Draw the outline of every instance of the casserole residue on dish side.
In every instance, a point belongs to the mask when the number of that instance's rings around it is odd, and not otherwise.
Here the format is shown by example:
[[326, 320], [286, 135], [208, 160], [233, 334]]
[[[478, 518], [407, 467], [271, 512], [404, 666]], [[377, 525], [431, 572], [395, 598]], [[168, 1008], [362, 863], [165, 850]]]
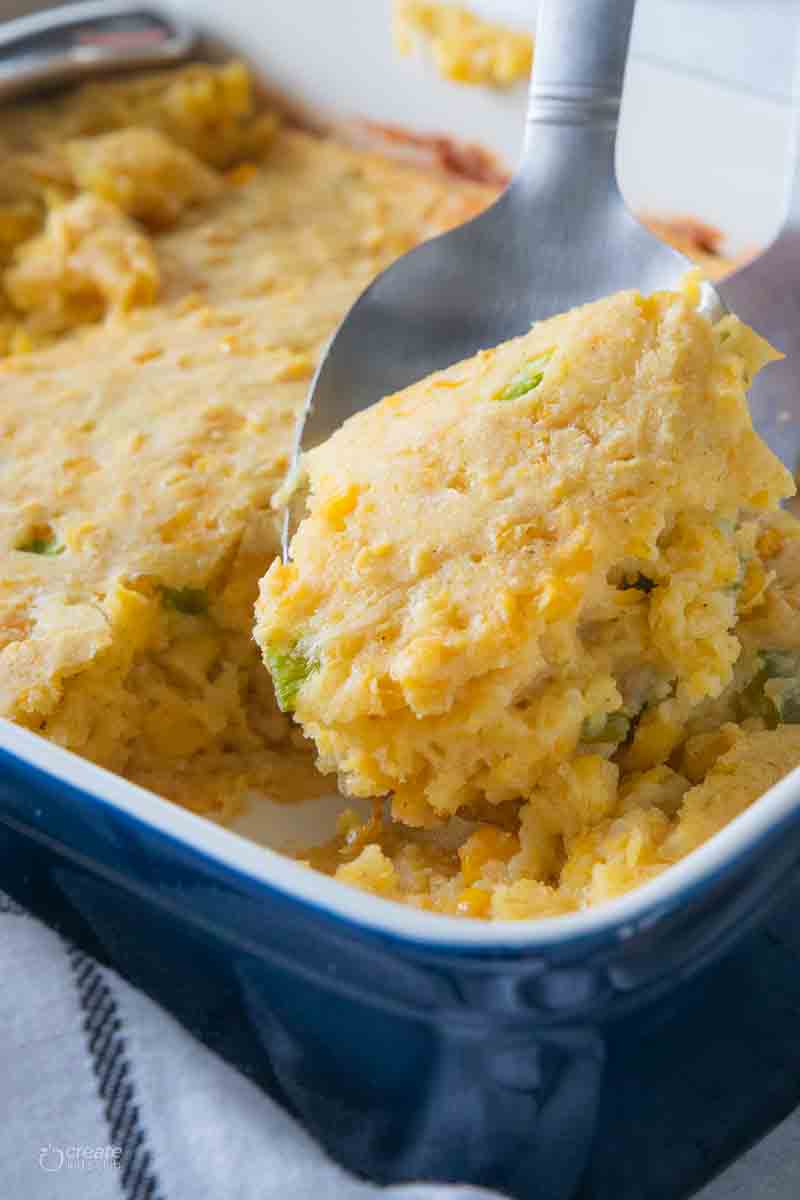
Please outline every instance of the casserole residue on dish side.
[[481, 18], [460, 4], [429, 2], [425, 0], [394, 0], [393, 9], [394, 43], [400, 54], [409, 54], [419, 40], [428, 42], [438, 71], [443, 77], [459, 83], [488, 85], [497, 88], [506, 88], [529, 75], [533, 60], [533, 39], [530, 35]]
[[[333, 865], [338, 878], [436, 910], [505, 918], [565, 912], [612, 897], [647, 880], [697, 846], [800, 761], [800, 625], [800, 526], [777, 506], [795, 491], [793, 479], [752, 428], [746, 395], [751, 380], [776, 354], [764, 340], [730, 314], [714, 324], [697, 312], [699, 284], [690, 280], [684, 293], [619, 294], [536, 324], [528, 334], [441, 371], [358, 414], [302, 461], [307, 511], [291, 543], [291, 562], [273, 564], [262, 584], [255, 629], [282, 703], [315, 741], [322, 770], [337, 771], [346, 794], [391, 798], [393, 823], [345, 817], [338, 841], [308, 861]], [[432, 828], [463, 816], [472, 820], [459, 845], [449, 852], [398, 832], [398, 826]]]
[[[295, 418], [322, 348], [346, 309], [376, 273], [420, 240], [474, 215], [497, 195], [497, 186], [408, 165], [286, 126], [256, 103], [247, 70], [232, 62], [108, 80], [0, 111], [0, 365], [4, 462], [0, 483], [0, 714], [195, 811], [221, 821], [232, 817], [250, 792], [292, 801], [329, 791], [305, 738], [280, 707], [252, 636], [257, 587], [279, 550], [273, 499], [287, 468]], [[586, 635], [596, 669], [589, 696], [568, 691], [547, 720], [559, 758], [549, 801], [521, 806], [512, 772], [501, 790], [465, 789], [442, 775], [433, 802], [397, 798], [403, 818], [431, 824], [456, 807], [445, 843], [429, 830], [345, 811], [336, 841], [307, 855], [309, 862], [382, 894], [450, 913], [521, 916], [578, 907], [637, 883], [716, 829], [797, 761], [794, 721], [800, 540], [790, 517], [765, 510], [790, 489], [787, 477], [747, 431], [742, 397], [749, 374], [769, 352], [762, 341], [735, 324], [711, 331], [678, 317], [684, 300], [627, 297], [608, 302], [629, 333], [638, 371], [654, 331], [674, 327], [678, 359], [706, 365], [731, 425], [713, 424], [718, 457], [737, 435], [749, 449], [733, 459], [714, 505], [687, 503], [677, 472], [665, 528], [640, 531], [648, 549], [604, 581], [593, 573], [591, 625], [549, 622], [536, 654], [557, 656]], [[537, 365], [516, 366], [488, 406], [491, 421], [518, 421], [511, 459], [533, 435], [521, 416], [555, 389], [570, 336], [580, 343], [582, 319], [566, 316], [558, 338], [534, 331]], [[381, 544], [342, 549], [362, 499], [346, 486], [327, 512], [337, 550], [362, 581], [391, 562]], [[284, 709], [302, 701], [302, 621], [271, 652]], [[587, 557], [577, 526], [551, 549], [575, 554], [561, 584], [554, 573], [536, 604], [570, 606]], [[507, 652], [503, 621], [520, 623], [520, 610], [498, 590], [498, 608], [462, 664], [479, 672], [479, 654]], [[483, 523], [521, 561], [540, 536], [538, 510], [501, 531], [494, 517]], [[407, 657], [404, 685], [423, 705], [438, 705], [423, 660]], [[446, 478], [454, 512], [469, 501], [467, 459]], [[664, 360], [657, 400], [676, 415], [684, 404]], [[668, 231], [722, 271], [725, 261], [684, 228]], [[441, 562], [408, 544], [419, 579], [433, 581]], [[436, 387], [437, 405], [461, 403], [472, 385]], [[467, 449], [468, 420], [457, 438], [445, 421], [440, 450]], [[511, 347], [484, 361], [489, 373], [523, 350]], [[405, 719], [402, 702], [390, 687], [379, 702]], [[599, 305], [586, 324], [601, 331], [613, 310]], [[566, 444], [567, 422], [549, 431], [551, 445]], [[470, 615], [452, 611], [461, 635], [470, 636]], [[339, 670], [361, 652], [344, 640]], [[449, 609], [432, 604], [430, 621], [447, 623]], [[438, 488], [435, 460], [418, 481]], [[634, 428], [648, 427], [644, 400]], [[408, 779], [418, 773], [411, 742]], [[531, 746], [518, 770], [533, 769]]]

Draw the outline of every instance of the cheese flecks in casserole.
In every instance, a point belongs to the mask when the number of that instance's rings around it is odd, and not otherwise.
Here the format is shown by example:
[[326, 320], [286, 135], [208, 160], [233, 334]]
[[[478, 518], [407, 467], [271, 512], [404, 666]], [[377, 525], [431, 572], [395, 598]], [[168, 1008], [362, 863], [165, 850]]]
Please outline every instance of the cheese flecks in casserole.
[[306, 455], [307, 513], [292, 542], [290, 564], [275, 563], [262, 581], [256, 632], [283, 703], [317, 745], [321, 768], [338, 772], [346, 792], [363, 797], [390, 796], [394, 821], [423, 830], [464, 815], [477, 824], [456, 852], [429, 858], [424, 835], [404, 838], [376, 816], [364, 827], [349, 815], [337, 842], [319, 857], [351, 883], [446, 911], [509, 917], [570, 910], [639, 884], [709, 836], [800, 759], [800, 737], [787, 723], [800, 719], [800, 630], [796, 610], [798, 525], [776, 508], [794, 489], [792, 478], [753, 430], [745, 396], [751, 379], [776, 353], [732, 315], [713, 325], [695, 311], [696, 288], [684, 293], [620, 294], [537, 324], [529, 334], [444, 370], [351, 418], [329, 441]]
[[348, 307], [376, 273], [409, 247], [482, 209], [494, 190], [416, 170], [278, 125], [254, 110], [247, 73], [236, 66], [198, 67], [88, 86], [63, 97], [0, 114], [0, 142], [14, 164], [25, 163], [17, 197], [0, 204], [0, 233], [7, 233], [3, 282], [10, 344], [42, 347], [0, 361], [2, 462], [0, 477], [0, 713], [201, 813], [229, 817], [250, 789], [289, 799], [316, 794], [329, 785], [315, 771], [308, 747], [279, 710], [251, 634], [257, 583], [277, 551], [276, 522], [269, 503], [286, 469], [293, 425], [321, 348]]

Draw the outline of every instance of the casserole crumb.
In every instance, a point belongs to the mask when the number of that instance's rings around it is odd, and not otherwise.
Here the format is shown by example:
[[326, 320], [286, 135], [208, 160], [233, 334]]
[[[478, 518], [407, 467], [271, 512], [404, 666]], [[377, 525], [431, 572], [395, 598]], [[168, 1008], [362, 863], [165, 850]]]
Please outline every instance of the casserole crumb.
[[506, 88], [529, 75], [533, 60], [534, 41], [530, 35], [478, 17], [468, 8], [459, 4], [405, 0], [394, 0], [393, 19], [395, 46], [401, 54], [409, 54], [419, 40], [428, 41], [438, 71], [443, 77], [459, 83]]

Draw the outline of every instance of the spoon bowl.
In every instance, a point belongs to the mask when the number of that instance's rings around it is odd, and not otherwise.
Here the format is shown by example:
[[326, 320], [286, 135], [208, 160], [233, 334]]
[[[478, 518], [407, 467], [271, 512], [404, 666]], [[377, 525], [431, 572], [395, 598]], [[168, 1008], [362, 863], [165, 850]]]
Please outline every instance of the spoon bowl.
[[[535, 69], [530, 91], [526, 137], [518, 173], [497, 202], [473, 220], [410, 251], [375, 279], [348, 312], [318, 366], [297, 428], [292, 477], [303, 453], [327, 439], [348, 417], [433, 372], [527, 331], [534, 322], [625, 288], [645, 292], [677, 288], [692, 263], [649, 232], [627, 209], [616, 180], [615, 143], [626, 58], [636, 0], [542, 0], [538, 13]], [[800, 409], [795, 362], [800, 360], [800, 168], [795, 127], [786, 226], [763, 258], [741, 269], [718, 289], [703, 282], [699, 308], [712, 320], [734, 310], [787, 353], [789, 361], [776, 365], [756, 387], [752, 399], [754, 426], [789, 468], [796, 470], [800, 453]], [[284, 560], [303, 504], [289, 504], [284, 523]]]
[[[302, 449], [309, 449], [326, 439], [349, 415], [435, 371], [527, 331], [534, 322], [625, 288], [636, 287], [644, 292], [675, 287], [692, 263], [652, 235], [629, 213], [616, 187], [609, 186], [601, 204], [575, 203], [550, 182], [524, 167], [497, 202], [477, 218], [412, 250], [383, 272], [354, 304], [328, 348], [313, 383], [303, 428]], [[704, 284], [703, 303], [710, 313], [723, 307], [714, 289]]]

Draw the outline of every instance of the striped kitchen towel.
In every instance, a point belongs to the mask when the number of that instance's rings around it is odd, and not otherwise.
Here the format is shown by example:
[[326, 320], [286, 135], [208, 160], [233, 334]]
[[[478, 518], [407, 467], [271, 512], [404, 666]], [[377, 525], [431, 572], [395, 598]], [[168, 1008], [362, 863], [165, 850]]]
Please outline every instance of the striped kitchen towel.
[[[497, 1194], [465, 1186], [418, 1184], [383, 1189], [354, 1178], [330, 1161], [316, 1144], [271, 1098], [200, 1044], [140, 992], [26, 914], [0, 892], [0, 1160], [4, 1172], [0, 1196], [15, 1200], [338, 1200], [487, 1200]], [[701, 1193], [697, 1200], [796, 1200], [800, 1193], [800, 1115], [795, 1114]]]
[[356, 1179], [334, 1164], [275, 1102], [195, 1040], [145, 996], [29, 916], [0, 893], [0, 1161], [3, 1175], [0, 1196], [15, 1200], [332, 1200], [490, 1200], [491, 1194], [475, 1188], [420, 1185], [382, 1189]]

